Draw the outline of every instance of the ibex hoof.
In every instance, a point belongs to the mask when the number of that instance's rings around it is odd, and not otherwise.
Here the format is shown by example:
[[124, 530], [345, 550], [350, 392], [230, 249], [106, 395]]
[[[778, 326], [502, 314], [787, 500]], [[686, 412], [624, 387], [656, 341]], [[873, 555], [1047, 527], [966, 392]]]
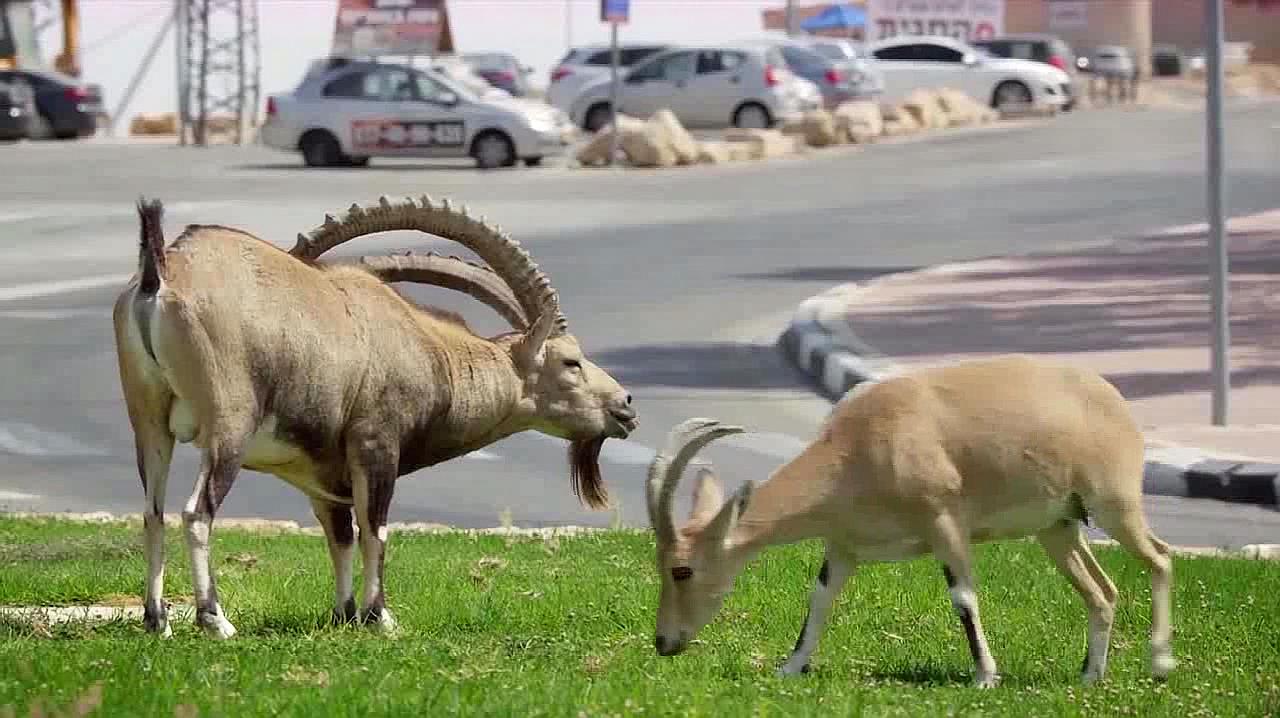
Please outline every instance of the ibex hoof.
[[994, 672], [990, 674], [979, 674], [974, 677], [973, 687], [981, 689], [986, 689], [995, 688], [1000, 683], [1000, 676]]
[[1169, 674], [1175, 670], [1178, 664], [1177, 660], [1168, 652], [1154, 654], [1152, 661], [1152, 666], [1151, 668], [1153, 677], [1160, 680], [1167, 678]]
[[366, 611], [364, 622], [369, 625], [374, 632], [384, 635], [391, 636], [398, 633], [398, 625], [389, 609], [384, 606], [379, 609], [372, 611]]
[[788, 662], [777, 669], [775, 673], [776, 676], [782, 678], [800, 675], [807, 674], [811, 671], [810, 664], [806, 663], [798, 667]]
[[209, 637], [219, 640], [226, 640], [232, 638], [237, 632], [234, 626], [221, 614], [206, 613], [198, 616], [197, 623]]

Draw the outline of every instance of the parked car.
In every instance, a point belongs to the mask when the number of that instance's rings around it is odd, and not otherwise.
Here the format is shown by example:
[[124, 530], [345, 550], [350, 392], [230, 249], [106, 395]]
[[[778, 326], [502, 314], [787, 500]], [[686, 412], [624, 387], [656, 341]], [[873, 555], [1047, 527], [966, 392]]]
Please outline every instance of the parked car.
[[93, 135], [97, 130], [100, 117], [105, 114], [100, 87], [94, 84], [86, 84], [57, 71], [38, 69], [2, 69], [0, 73], [0, 82], [26, 84], [34, 95], [35, 113], [31, 118], [30, 135], [34, 138], [54, 137], [60, 139], [74, 139]]
[[791, 72], [814, 83], [822, 94], [824, 107], [832, 109], [847, 101], [878, 97], [883, 91], [883, 77], [875, 68], [874, 60], [856, 56], [850, 58], [843, 54], [838, 58], [834, 58], [817, 50], [809, 41], [801, 39], [780, 41], [764, 40], [759, 42], [767, 46], [777, 47]]
[[[680, 47], [664, 50], [636, 64], [620, 78], [618, 111], [635, 117], [646, 118], [664, 108], [670, 109], [682, 124], [691, 128], [722, 128], [727, 126], [766, 128], [821, 106], [823, 96], [815, 85], [791, 72], [778, 48], [744, 43], [739, 45]], [[585, 86], [575, 100], [569, 113], [574, 122], [589, 131], [596, 131], [610, 122], [610, 79], [607, 75]]]
[[1115, 45], [1105, 45], [1094, 48], [1090, 55], [1088, 64], [1091, 72], [1095, 75], [1127, 80], [1135, 77], [1138, 71], [1136, 60], [1131, 50], [1127, 47]]
[[[611, 47], [607, 45], [590, 45], [574, 48], [558, 61], [551, 71], [546, 96], [548, 104], [568, 112], [583, 86], [602, 77], [609, 77], [611, 70]], [[671, 45], [659, 43], [619, 43], [619, 68], [627, 68], [660, 51], [667, 49]]]
[[1031, 60], [1048, 64], [1070, 73], [1076, 70], [1076, 56], [1071, 46], [1056, 35], [1041, 33], [1019, 33], [999, 36], [993, 39], [973, 41], [972, 45], [995, 57]]
[[499, 52], [462, 53], [461, 58], [471, 66], [474, 72], [495, 87], [506, 91], [517, 98], [529, 95], [530, 88], [528, 77], [534, 71], [532, 67], [523, 64], [511, 54]]
[[877, 68], [883, 73], [885, 85], [884, 100], [899, 101], [915, 90], [954, 87], [999, 110], [1061, 108], [1073, 101], [1072, 78], [1064, 71], [1045, 63], [1021, 59], [995, 57], [965, 42], [946, 36], [900, 36], [871, 43], [866, 49], [876, 58]]
[[266, 146], [302, 154], [307, 166], [364, 165], [373, 157], [473, 158], [481, 169], [510, 166], [521, 160], [532, 167], [545, 157], [563, 154], [576, 134], [566, 115], [541, 101], [508, 97], [482, 97], [447, 75], [431, 69], [371, 61], [336, 61], [313, 67], [292, 93], [271, 95], [267, 98], [266, 117], [258, 137]]
[[23, 139], [28, 137], [34, 103], [34, 99], [30, 90], [25, 84], [0, 80], [0, 140], [9, 142]]
[[1153, 47], [1152, 54], [1152, 71], [1154, 76], [1177, 76], [1183, 74], [1185, 64], [1185, 60], [1181, 51], [1176, 45], [1168, 44], [1158, 44]]

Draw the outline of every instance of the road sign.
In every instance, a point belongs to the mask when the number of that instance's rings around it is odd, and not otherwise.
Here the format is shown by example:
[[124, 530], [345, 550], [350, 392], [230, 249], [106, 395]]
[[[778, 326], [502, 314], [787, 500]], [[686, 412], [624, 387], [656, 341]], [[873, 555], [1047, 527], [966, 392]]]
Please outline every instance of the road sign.
[[601, 21], [614, 24], [626, 24], [629, 20], [629, 16], [630, 0], [601, 0]]

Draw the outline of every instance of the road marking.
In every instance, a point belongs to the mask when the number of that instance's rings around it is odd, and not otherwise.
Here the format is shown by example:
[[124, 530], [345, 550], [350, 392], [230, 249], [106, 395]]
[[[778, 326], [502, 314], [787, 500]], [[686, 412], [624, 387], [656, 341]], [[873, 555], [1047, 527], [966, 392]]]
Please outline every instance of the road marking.
[[68, 280], [57, 280], [16, 285], [5, 287], [0, 287], [0, 301], [13, 301], [67, 293], [116, 285], [123, 285], [131, 278], [133, 274], [111, 274], [85, 277]]
[[109, 456], [111, 452], [90, 446], [66, 435], [45, 431], [29, 424], [5, 422], [0, 424], [0, 452], [34, 457], [97, 456]]
[[14, 491], [0, 490], [0, 501], [29, 501], [41, 498], [40, 496]]

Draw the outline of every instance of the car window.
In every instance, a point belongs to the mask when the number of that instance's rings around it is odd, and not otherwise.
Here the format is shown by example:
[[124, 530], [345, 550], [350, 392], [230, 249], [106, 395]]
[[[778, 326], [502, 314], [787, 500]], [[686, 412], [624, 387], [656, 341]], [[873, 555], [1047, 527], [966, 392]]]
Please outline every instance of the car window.
[[415, 73], [414, 77], [417, 93], [417, 98], [423, 101], [442, 103], [448, 95], [458, 96], [456, 92], [425, 73]]
[[694, 52], [681, 52], [666, 56], [647, 64], [631, 75], [632, 80], [664, 80], [674, 82], [686, 79], [693, 75], [696, 69], [697, 58]]
[[915, 45], [915, 55], [916, 59], [923, 61], [958, 63], [962, 61], [963, 57], [963, 53], [955, 49], [943, 45], [928, 43], [920, 43]]
[[917, 59], [915, 49], [916, 45], [906, 44], [880, 48], [873, 53], [877, 59], [888, 60], [897, 60], [904, 61]]
[[411, 76], [407, 70], [400, 68], [381, 68], [374, 70], [359, 70], [347, 73], [329, 82], [323, 89], [323, 95], [329, 97], [378, 101], [394, 101], [411, 100], [416, 97]]
[[801, 71], [817, 68], [824, 68], [831, 63], [817, 53], [795, 46], [782, 46], [781, 51], [788, 66]]
[[740, 53], [721, 51], [706, 50], [697, 52], [697, 65], [696, 70], [698, 74], [711, 74], [723, 72], [731, 72], [735, 70], [744, 62], [745, 58]]

